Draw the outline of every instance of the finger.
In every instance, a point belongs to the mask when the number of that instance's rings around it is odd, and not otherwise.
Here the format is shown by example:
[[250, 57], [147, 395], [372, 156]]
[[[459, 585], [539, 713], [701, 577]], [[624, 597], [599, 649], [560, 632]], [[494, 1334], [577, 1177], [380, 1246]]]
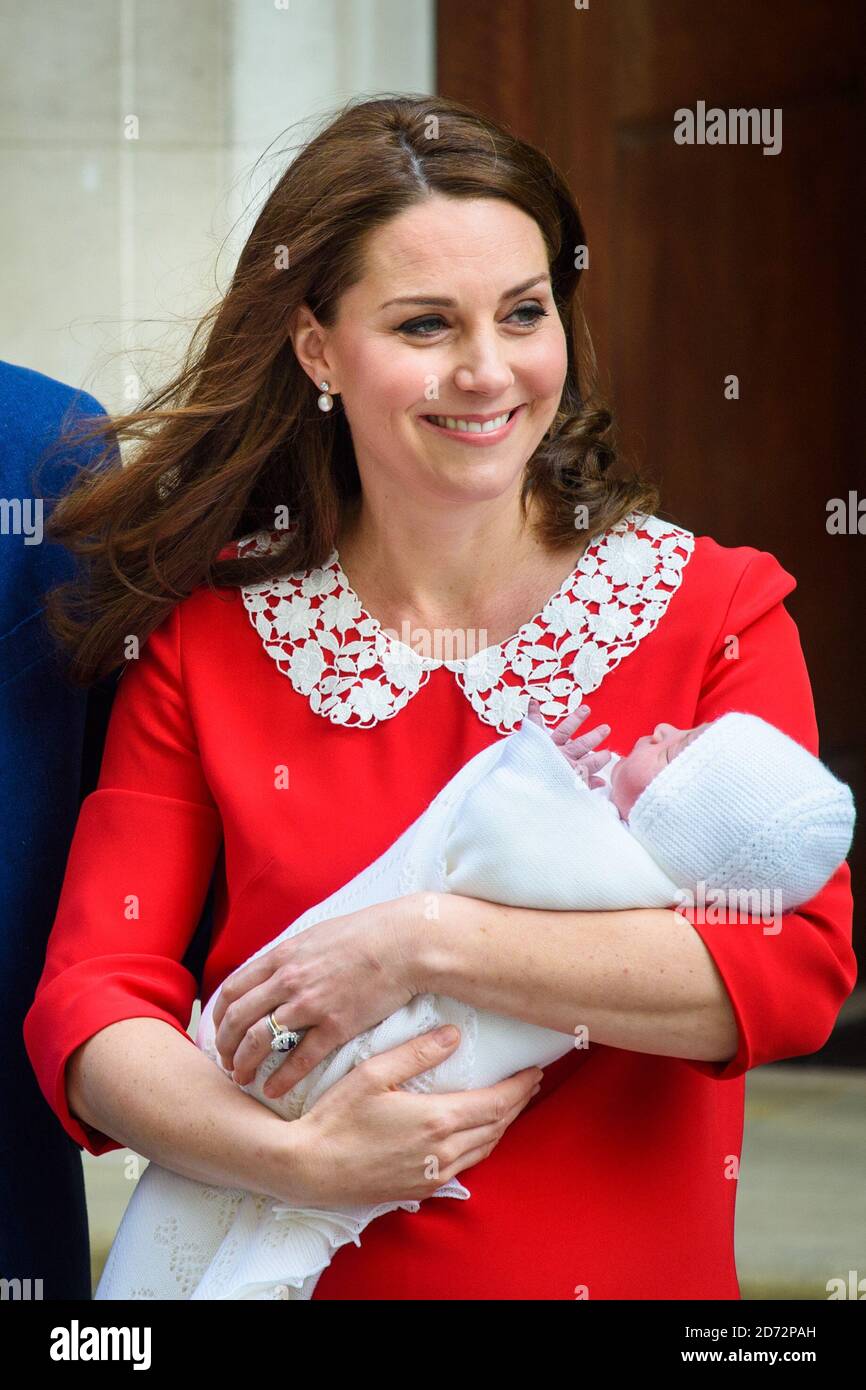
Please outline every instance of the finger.
[[562, 744], [568, 740], [580, 724], [584, 722], [589, 713], [589, 705], [583, 704], [567, 716], [550, 732], [555, 743]]
[[453, 1177], [466, 1170], [473, 1167], [490, 1155], [495, 1144], [491, 1145], [489, 1141], [487, 1144], [481, 1145], [464, 1154], [457, 1160], [441, 1169], [439, 1175], [440, 1186], [447, 1182]]
[[593, 749], [605, 739], [611, 732], [610, 725], [603, 723], [570, 740], [571, 746], [575, 748], [583, 746], [588, 750]]
[[450, 1148], [450, 1162], [454, 1161], [467, 1152], [475, 1148], [498, 1138], [535, 1096], [542, 1087], [539, 1080], [513, 1105], [506, 1111], [500, 1119], [469, 1129], [455, 1129], [445, 1142]]
[[584, 767], [591, 773], [596, 771], [610, 760], [610, 754], [608, 750], [603, 752], [586, 754], [578, 761], [578, 766]]
[[609, 725], [603, 724], [584, 734], [570, 740], [566, 750], [570, 756], [576, 756], [581, 757], [590, 752], [609, 735], [611, 731]]
[[[541, 1088], [539, 1082], [524, 1098], [512, 1107], [500, 1121], [468, 1130], [456, 1131], [451, 1141], [442, 1147], [441, 1159], [452, 1171], [457, 1171], [479, 1160], [472, 1154], [480, 1154], [482, 1150], [499, 1140], [510, 1125], [529, 1104]], [[457, 1149], [453, 1148], [456, 1141]]]
[[611, 750], [600, 750], [582, 754], [577, 752], [573, 752], [567, 747], [562, 750], [569, 763], [575, 766], [583, 765], [592, 762], [597, 766], [601, 766], [611, 758]]
[[531, 697], [528, 706], [527, 717], [532, 722], [543, 728], [544, 722], [539, 702], [535, 699]]
[[465, 1131], [488, 1125], [501, 1124], [503, 1116], [511, 1111], [514, 1106], [525, 1102], [543, 1074], [539, 1068], [530, 1067], [491, 1086], [453, 1093], [442, 1093], [454, 1107], [459, 1119], [456, 1130]]
[[453, 1024], [453, 1037], [447, 1041], [436, 1040], [434, 1028], [375, 1055], [358, 1064], [344, 1081], [373, 1091], [390, 1089], [415, 1076], [436, 1066], [452, 1054], [463, 1040], [461, 1030]]
[[234, 1053], [231, 1063], [232, 1075], [237, 1084], [242, 1086], [250, 1084], [255, 1077], [259, 1066], [271, 1050], [270, 1041], [273, 1036], [266, 1019], [260, 1019], [244, 1035]]
[[[259, 1020], [244, 1036], [235, 1053], [232, 1065], [234, 1080], [241, 1086], [249, 1085], [254, 1079], [260, 1066], [275, 1051], [272, 1047], [273, 1034], [266, 1018]], [[310, 1035], [309, 1027], [303, 1034], [300, 1042], [293, 1051], [285, 1054], [277, 1053], [283, 1061], [295, 1058], [302, 1045]], [[294, 1026], [283, 1022], [280, 1016], [282, 1009], [273, 1013], [277, 1023], [287, 1027]]]
[[[272, 965], [271, 973], [263, 983], [249, 990], [229, 1006], [215, 1035], [215, 1045], [226, 1066], [231, 1069], [237, 1065], [236, 1055], [246, 1035], [260, 1023], [267, 1029], [267, 1016], [273, 1012], [278, 1024], [291, 1028], [307, 1027], [318, 1020], [299, 1016], [292, 1004], [292, 990], [283, 973], [275, 973]], [[271, 1035], [268, 1028], [267, 1034], [259, 1033], [252, 1041], [254, 1054], [258, 1040], [265, 1039], [268, 1043]]]
[[228, 1006], [246, 993], [250, 989], [260, 984], [274, 972], [275, 966], [274, 951], [266, 953], [241, 967], [226, 979], [221, 986], [215, 1002], [212, 1016], [214, 1029], [218, 1030]]
[[270, 1099], [277, 1099], [288, 1093], [322, 1061], [334, 1052], [341, 1044], [325, 1026], [310, 1028], [296, 1049], [284, 1057], [269, 1077], [263, 1089], [264, 1094]]

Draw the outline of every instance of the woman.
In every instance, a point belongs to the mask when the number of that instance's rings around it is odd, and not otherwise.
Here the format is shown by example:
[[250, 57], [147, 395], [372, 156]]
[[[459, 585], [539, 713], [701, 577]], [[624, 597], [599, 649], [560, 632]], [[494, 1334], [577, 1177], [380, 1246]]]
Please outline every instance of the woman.
[[[114, 428], [145, 435], [141, 454], [125, 469], [87, 477], [54, 511], [52, 534], [90, 554], [90, 589], [52, 594], [52, 619], [82, 681], [129, 661], [118, 689], [97, 790], [83, 804], [41, 982], [25, 1023], [25, 1042], [44, 1093], [69, 1133], [95, 1155], [124, 1145], [217, 1189], [249, 1188], [311, 1205], [425, 1195], [462, 1172], [473, 1198], [388, 1213], [337, 1255], [316, 1286], [316, 1299], [739, 1298], [732, 1236], [746, 1069], [820, 1048], [854, 982], [848, 864], [774, 935], [746, 913], [529, 911], [456, 896], [405, 897], [324, 923], [239, 970], [248, 956], [383, 851], [469, 758], [516, 725], [533, 695], [554, 727], [592, 695], [593, 724], [608, 723], [616, 752], [661, 719], [689, 728], [733, 708], [762, 715], [817, 753], [813, 702], [795, 626], [782, 603], [796, 582], [767, 551], [725, 547], [656, 516], [657, 492], [638, 478], [610, 479], [609, 414], [590, 407], [579, 366], [576, 293], [584, 231], [565, 183], [540, 153], [452, 101], [404, 97], [351, 104], [298, 155], [263, 208], [205, 344], [174, 384]], [[201, 995], [220, 989], [217, 1043], [237, 1082], [249, 1081], [280, 1027], [309, 1030], [276, 1074], [285, 1091], [323, 1056], [420, 992], [438, 992], [576, 1036], [575, 1052], [548, 1067], [536, 1095], [534, 1070], [459, 1096], [411, 1095], [396, 1084], [433, 1066], [451, 1045], [428, 1037], [363, 1063], [296, 1124], [283, 1125], [198, 1054], [185, 1031], [197, 987], [180, 963], [216, 865], [216, 911]], [[180, 1292], [195, 1282], [196, 1252], [171, 1245]]]

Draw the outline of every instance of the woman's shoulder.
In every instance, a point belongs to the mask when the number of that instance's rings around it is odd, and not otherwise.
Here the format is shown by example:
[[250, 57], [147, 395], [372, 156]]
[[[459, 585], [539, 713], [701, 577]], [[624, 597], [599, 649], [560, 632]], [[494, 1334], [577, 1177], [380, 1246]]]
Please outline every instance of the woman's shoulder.
[[[243, 593], [241, 587], [203, 581], [172, 605], [150, 632], [146, 642], [153, 655], [162, 654], [167, 660], [172, 653], [177, 665], [186, 668], [191, 656], [198, 652], [212, 656], [229, 648], [246, 648], [245, 629], [238, 619], [244, 614]], [[217, 558], [236, 558], [240, 542], [235, 540], [222, 547]]]
[[[184, 632], [209, 631], [212, 635], [238, 629], [238, 618], [244, 616], [244, 622], [240, 629], [250, 626], [245, 616], [250, 603], [250, 596], [255, 586], [210, 582], [204, 581], [177, 605], [178, 620]], [[217, 561], [247, 559], [267, 554], [280, 545], [282, 533], [278, 531], [259, 531], [228, 541], [220, 548], [215, 557]]]
[[751, 603], [763, 609], [782, 600], [796, 588], [797, 581], [772, 552], [749, 545], [726, 545], [707, 534], [694, 534], [692, 554], [686, 571], [687, 581], [683, 586], [683, 595], [686, 600], [703, 606], [728, 608], [734, 601]]
[[[240, 606], [243, 594], [242, 588], [236, 585], [202, 581], [185, 597], [179, 600], [172, 611], [185, 627], [210, 622], [217, 613], [228, 608]], [[243, 558], [265, 550], [265, 533], [257, 533], [251, 536], [232, 539], [219, 548], [215, 558], [219, 561]], [[273, 544], [273, 535], [267, 539], [269, 544]]]

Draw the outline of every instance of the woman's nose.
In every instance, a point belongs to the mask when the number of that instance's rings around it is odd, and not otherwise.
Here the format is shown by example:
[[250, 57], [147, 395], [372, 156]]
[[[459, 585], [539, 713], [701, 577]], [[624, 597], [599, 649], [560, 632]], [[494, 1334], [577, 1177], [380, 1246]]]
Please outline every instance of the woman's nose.
[[494, 341], [488, 342], [480, 338], [468, 351], [465, 359], [455, 373], [455, 381], [461, 391], [483, 392], [490, 395], [500, 395], [510, 388], [515, 379], [501, 344]]

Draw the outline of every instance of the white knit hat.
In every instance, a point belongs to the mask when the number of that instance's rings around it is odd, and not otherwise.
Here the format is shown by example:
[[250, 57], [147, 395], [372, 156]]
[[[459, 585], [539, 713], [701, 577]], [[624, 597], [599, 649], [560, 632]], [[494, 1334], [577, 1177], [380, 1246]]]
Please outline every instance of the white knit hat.
[[763, 719], [747, 713], [728, 712], [710, 724], [661, 770], [637, 798], [627, 820], [630, 831], [676, 884], [695, 895], [702, 881], [706, 888], [780, 891], [783, 913], [808, 901], [821, 889], [847, 855], [853, 838], [855, 807], [851, 789], [799, 743]]

